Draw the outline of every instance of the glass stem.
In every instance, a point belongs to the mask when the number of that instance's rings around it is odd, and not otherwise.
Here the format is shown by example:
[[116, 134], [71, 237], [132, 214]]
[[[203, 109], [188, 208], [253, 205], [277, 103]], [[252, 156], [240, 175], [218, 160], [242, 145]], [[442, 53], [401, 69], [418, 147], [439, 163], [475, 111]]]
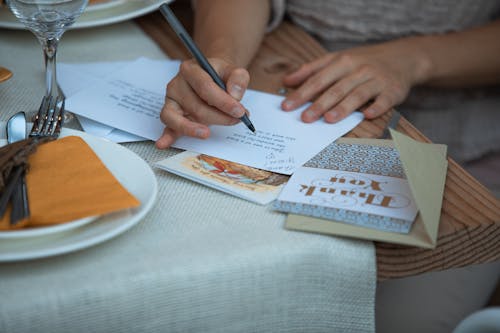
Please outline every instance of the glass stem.
[[48, 39], [43, 42], [43, 46], [46, 74], [45, 78], [46, 80], [46, 96], [58, 96], [58, 89], [56, 75], [56, 56], [58, 43], [58, 39], [52, 38], [53, 39]]

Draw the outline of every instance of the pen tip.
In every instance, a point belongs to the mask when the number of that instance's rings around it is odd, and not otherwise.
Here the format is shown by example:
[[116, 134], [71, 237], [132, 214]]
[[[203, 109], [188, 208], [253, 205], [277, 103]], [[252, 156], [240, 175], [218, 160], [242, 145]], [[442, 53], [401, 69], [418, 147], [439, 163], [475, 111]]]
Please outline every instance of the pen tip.
[[254, 134], [256, 131], [255, 127], [251, 124], [250, 123], [249, 128]]

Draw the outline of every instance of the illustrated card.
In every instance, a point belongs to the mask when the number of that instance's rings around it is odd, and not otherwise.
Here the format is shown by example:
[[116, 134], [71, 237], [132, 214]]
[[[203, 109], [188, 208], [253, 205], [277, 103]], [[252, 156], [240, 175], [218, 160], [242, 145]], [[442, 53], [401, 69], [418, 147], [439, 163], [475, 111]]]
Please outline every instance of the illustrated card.
[[156, 163], [155, 166], [162, 169], [205, 185], [253, 202], [264, 205], [276, 199], [282, 188], [284, 183], [288, 180], [289, 176], [258, 169], [206, 155], [186, 151], [171, 157], [163, 160]]

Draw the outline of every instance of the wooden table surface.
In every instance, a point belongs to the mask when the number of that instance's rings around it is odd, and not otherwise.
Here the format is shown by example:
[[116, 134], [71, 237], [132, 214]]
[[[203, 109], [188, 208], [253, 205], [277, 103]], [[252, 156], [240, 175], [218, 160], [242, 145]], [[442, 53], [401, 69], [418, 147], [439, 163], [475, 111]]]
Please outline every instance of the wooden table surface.
[[[409, 276], [435, 271], [500, 260], [500, 202], [482, 185], [449, 157], [449, 163], [442, 207], [437, 246], [434, 250], [376, 242], [377, 267], [379, 280]], [[250, 88], [277, 94], [282, 85], [281, 81], [283, 76], [301, 64], [312, 60], [326, 53], [325, 49], [312, 37], [294, 25], [285, 22], [275, 31], [267, 35], [256, 57], [249, 68], [251, 79]], [[159, 46], [170, 57], [176, 59], [185, 59], [190, 56], [158, 12], [140, 18], [135, 21]], [[350, 137], [375, 138], [380, 136], [391, 115], [387, 114], [375, 120], [365, 120], [345, 136]], [[189, 31], [192, 26], [192, 14], [190, 8], [183, 3], [171, 5], [173, 10]], [[397, 130], [419, 141], [431, 142], [405, 119], [401, 117]]]

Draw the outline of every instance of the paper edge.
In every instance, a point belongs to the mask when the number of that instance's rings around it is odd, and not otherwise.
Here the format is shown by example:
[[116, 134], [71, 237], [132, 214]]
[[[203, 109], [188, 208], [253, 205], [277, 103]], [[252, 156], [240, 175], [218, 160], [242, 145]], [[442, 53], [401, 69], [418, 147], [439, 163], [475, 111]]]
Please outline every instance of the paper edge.
[[[426, 231], [433, 242], [437, 242], [437, 238], [441, 216], [444, 192], [445, 187], [448, 164], [446, 157], [447, 146], [439, 144], [427, 143], [417, 141], [411, 138], [406, 135], [392, 129], [390, 129], [391, 137], [393, 138], [394, 146], [400, 154], [400, 159], [407, 178], [413, 196], [419, 209], [419, 214]], [[407, 172], [409, 164], [407, 158], [402, 156], [400, 143], [403, 139], [418, 147], [425, 147], [438, 146], [441, 148], [442, 152], [438, 154], [434, 151], [432, 152], [434, 156], [444, 159], [440, 169], [443, 173], [443, 176], [436, 188], [439, 184], [439, 191], [435, 193], [435, 198], [439, 198], [440, 201], [438, 210], [434, 212], [429, 212], [422, 209], [422, 201], [427, 201], [428, 193], [424, 196], [422, 195], [418, 196], [415, 190], [415, 179], [408, 177], [408, 172]]]

